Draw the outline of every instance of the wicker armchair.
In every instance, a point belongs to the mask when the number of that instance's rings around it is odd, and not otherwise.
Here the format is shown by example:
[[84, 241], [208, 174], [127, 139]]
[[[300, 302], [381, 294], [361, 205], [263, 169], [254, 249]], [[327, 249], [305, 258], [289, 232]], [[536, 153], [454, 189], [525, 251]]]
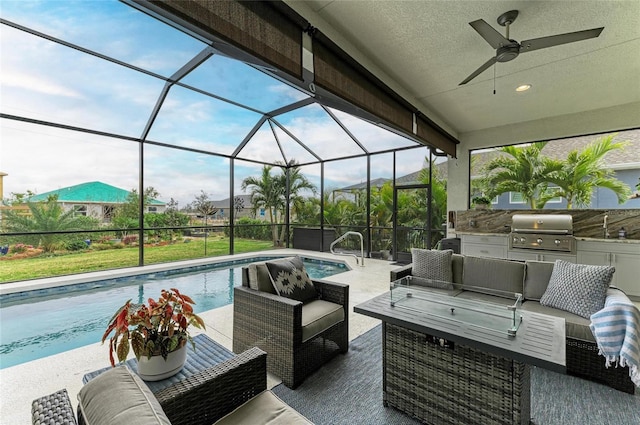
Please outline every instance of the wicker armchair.
[[349, 344], [348, 331], [348, 321], [349, 289], [347, 285], [319, 280], [312, 280], [320, 299], [340, 305], [344, 310], [344, 319], [312, 336], [303, 341], [303, 303], [273, 294], [249, 288], [249, 270], [245, 266], [242, 271], [242, 286], [234, 288], [233, 352], [241, 352], [250, 347], [256, 346], [267, 352], [267, 370], [280, 378], [287, 387], [295, 388], [310, 374], [319, 368], [338, 353], [347, 353]]

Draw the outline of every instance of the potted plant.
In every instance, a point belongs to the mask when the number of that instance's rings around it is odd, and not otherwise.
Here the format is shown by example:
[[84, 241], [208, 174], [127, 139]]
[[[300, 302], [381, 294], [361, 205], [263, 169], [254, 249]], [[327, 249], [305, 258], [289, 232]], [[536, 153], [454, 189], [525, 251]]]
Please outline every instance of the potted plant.
[[157, 380], [164, 379], [178, 372], [183, 366], [186, 359], [186, 345], [188, 341], [195, 345], [187, 329], [191, 325], [197, 328], [205, 329], [204, 321], [193, 311], [192, 305], [196, 303], [189, 297], [172, 288], [168, 291], [163, 289], [158, 300], [148, 299], [148, 305], [132, 303], [130, 299], [114, 314], [102, 338], [103, 344], [113, 331], [113, 335], [109, 341], [109, 356], [111, 365], [115, 366], [114, 352], [119, 362], [125, 361], [132, 348], [138, 363], [138, 374], [145, 380]]
[[491, 203], [491, 199], [485, 196], [477, 196], [472, 199], [473, 206], [477, 209], [486, 209]]

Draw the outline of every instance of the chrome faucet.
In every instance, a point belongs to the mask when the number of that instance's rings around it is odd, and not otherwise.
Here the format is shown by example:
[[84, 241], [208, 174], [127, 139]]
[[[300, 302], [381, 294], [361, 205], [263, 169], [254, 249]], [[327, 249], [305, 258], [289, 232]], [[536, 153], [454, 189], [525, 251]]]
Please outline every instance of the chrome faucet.
[[608, 215], [604, 215], [603, 224], [603, 235], [605, 239], [609, 238], [610, 235], [608, 229]]

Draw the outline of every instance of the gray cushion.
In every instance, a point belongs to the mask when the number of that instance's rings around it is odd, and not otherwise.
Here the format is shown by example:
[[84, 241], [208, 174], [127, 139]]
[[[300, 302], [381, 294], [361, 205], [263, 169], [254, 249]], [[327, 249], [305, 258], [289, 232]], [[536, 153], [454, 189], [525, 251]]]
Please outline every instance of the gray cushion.
[[523, 293], [523, 287], [525, 264], [507, 260], [479, 257], [465, 256], [463, 266], [463, 278], [464, 286], [473, 286], [507, 292], [504, 296], [511, 298], [513, 293]]
[[133, 425], [170, 425], [169, 421], [156, 398], [143, 381], [125, 366], [118, 366], [101, 374], [84, 385], [78, 394], [79, 409], [86, 425], [118, 425], [122, 424]]
[[541, 305], [538, 301], [528, 300], [523, 303], [521, 309], [527, 311], [563, 318], [565, 319], [565, 327], [566, 337], [586, 341], [595, 342], [595, 339], [589, 326], [590, 320], [567, 311], [546, 306]]
[[565, 310], [588, 319], [594, 313], [603, 308], [607, 291], [615, 270], [613, 266], [600, 266], [576, 264], [560, 260], [556, 260], [548, 286], [540, 301], [541, 305]]
[[341, 322], [345, 319], [345, 315], [344, 306], [323, 300], [313, 300], [303, 305], [302, 310], [302, 338], [303, 342], [308, 340], [324, 331], [334, 325]]
[[271, 281], [278, 295], [303, 302], [317, 298], [317, 293], [315, 288], [305, 269], [301, 258], [297, 256], [266, 262], [267, 267]]
[[246, 424], [257, 425], [261, 424], [278, 425], [282, 425], [313, 424], [309, 420], [278, 398], [275, 394], [268, 390], [252, 398], [233, 411], [216, 422], [215, 425], [242, 425]]
[[463, 274], [464, 256], [460, 254], [452, 254], [452, 268], [453, 282], [457, 284], [463, 284]]
[[444, 250], [442, 251], [411, 248], [412, 260], [412, 275], [417, 278], [422, 279], [423, 284], [440, 288], [448, 286], [453, 281], [452, 268], [452, 250]]
[[524, 288], [524, 300], [532, 300], [539, 301], [546, 290], [554, 267], [554, 263], [548, 262], [531, 261], [527, 260], [525, 263], [526, 267], [525, 271]]
[[251, 289], [274, 294], [278, 294], [277, 293], [271, 281], [268, 269], [265, 262], [260, 262], [258, 263], [253, 263], [248, 266], [249, 285]]

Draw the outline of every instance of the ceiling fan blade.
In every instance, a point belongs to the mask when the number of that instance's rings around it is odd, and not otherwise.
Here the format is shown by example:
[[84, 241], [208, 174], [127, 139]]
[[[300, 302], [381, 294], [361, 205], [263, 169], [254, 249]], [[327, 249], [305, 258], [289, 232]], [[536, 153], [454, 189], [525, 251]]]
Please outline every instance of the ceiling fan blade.
[[496, 57], [493, 57], [481, 66], [458, 85], [463, 85], [467, 83], [483, 72], [488, 68], [493, 65], [496, 61]]
[[520, 53], [523, 53], [531, 51], [579, 41], [598, 37], [604, 28], [604, 27], [574, 32], [538, 38], [530, 40], [526, 40], [521, 43]]
[[481, 19], [469, 23], [494, 49], [498, 49], [501, 46], [509, 44], [511, 42], [483, 20]]

